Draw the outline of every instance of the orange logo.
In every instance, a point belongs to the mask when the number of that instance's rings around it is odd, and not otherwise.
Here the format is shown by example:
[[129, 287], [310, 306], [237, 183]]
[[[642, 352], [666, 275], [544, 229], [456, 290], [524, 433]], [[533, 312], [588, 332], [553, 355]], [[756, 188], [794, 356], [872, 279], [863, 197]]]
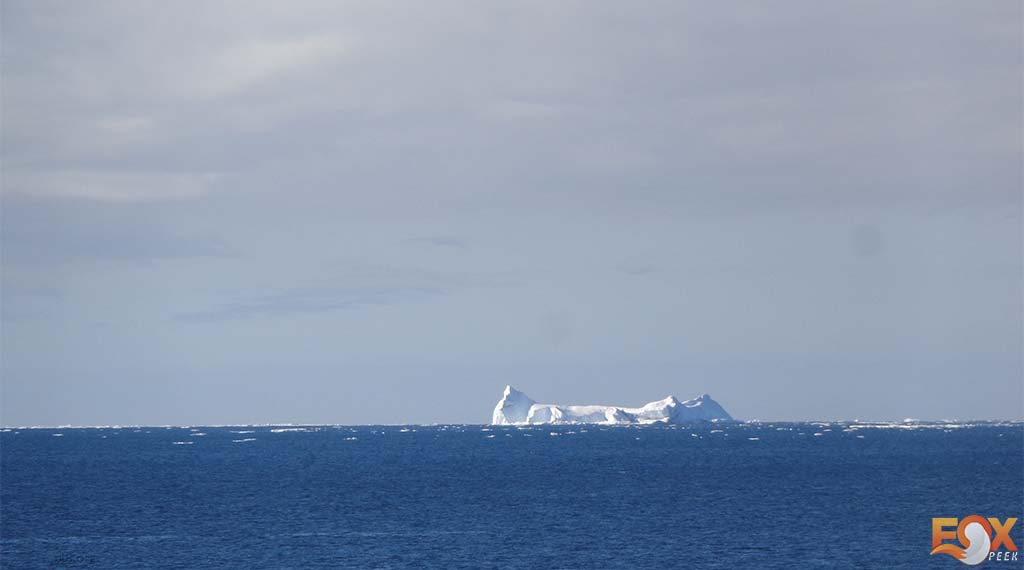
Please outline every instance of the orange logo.
[[[1018, 518], [1008, 518], [1001, 522], [995, 517], [984, 518], [978, 515], [971, 515], [962, 519], [952, 518], [932, 518], [932, 548], [931, 555], [946, 554], [968, 565], [976, 565], [986, 560], [1003, 561], [1018, 561], [1017, 547], [1010, 537], [1010, 532]], [[958, 540], [960, 545], [942, 542], [953, 539]], [[945, 529], [956, 527], [955, 531]]]

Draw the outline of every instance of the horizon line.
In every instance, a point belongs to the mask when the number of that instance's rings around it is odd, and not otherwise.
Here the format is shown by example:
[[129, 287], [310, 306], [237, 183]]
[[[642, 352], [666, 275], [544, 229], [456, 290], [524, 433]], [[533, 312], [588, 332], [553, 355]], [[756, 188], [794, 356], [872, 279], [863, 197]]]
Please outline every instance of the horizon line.
[[350, 427], [399, 427], [484, 426], [503, 428], [586, 426], [637, 428], [665, 426], [669, 425], [683, 427], [710, 424], [765, 424], [794, 423], [799, 424], [832, 423], [900, 425], [930, 424], [943, 425], [970, 424], [1024, 424], [1024, 419], [947, 419], [932, 420], [913, 418], [906, 418], [901, 420], [825, 419], [802, 420], [698, 420], [691, 423], [671, 424], [654, 422], [645, 424], [591, 423], [535, 424], [508, 424], [445, 422], [417, 423], [365, 423], [361, 424], [276, 422], [216, 424], [120, 424], [98, 425], [40, 425], [22, 426], [0, 425], [0, 432], [17, 430], [50, 429], [132, 429], [142, 428], [157, 429], [224, 428], [233, 427]]

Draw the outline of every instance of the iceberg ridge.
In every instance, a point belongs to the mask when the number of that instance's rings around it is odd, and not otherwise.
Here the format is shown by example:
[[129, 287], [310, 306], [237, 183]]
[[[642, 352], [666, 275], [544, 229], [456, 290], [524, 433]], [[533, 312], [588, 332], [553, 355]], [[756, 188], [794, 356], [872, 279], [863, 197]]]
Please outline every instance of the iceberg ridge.
[[495, 425], [600, 423], [605, 424], [638, 424], [661, 423], [677, 424], [698, 421], [729, 421], [734, 420], [718, 402], [705, 393], [691, 400], [681, 401], [671, 395], [662, 400], [651, 402], [639, 408], [599, 405], [577, 405], [539, 404], [521, 392], [508, 385], [493, 412], [491, 423]]

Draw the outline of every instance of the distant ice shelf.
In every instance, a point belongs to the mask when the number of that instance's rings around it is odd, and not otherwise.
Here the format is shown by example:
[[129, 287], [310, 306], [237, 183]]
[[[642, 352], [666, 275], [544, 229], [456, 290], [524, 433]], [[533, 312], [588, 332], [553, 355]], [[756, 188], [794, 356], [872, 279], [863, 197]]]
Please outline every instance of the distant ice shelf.
[[697, 421], [729, 421], [734, 419], [707, 393], [690, 400], [681, 401], [671, 395], [662, 400], [651, 402], [639, 408], [601, 405], [579, 405], [539, 404], [511, 386], [506, 386], [502, 397], [493, 411], [492, 424], [499, 425], [543, 424], [647, 424], [658, 423], [679, 424]]

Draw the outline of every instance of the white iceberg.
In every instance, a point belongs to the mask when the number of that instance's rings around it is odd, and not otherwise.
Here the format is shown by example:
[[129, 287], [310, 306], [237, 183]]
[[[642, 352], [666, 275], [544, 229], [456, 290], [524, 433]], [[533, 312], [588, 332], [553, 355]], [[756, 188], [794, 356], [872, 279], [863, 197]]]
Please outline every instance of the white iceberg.
[[730, 421], [734, 419], [720, 405], [707, 394], [683, 402], [672, 396], [635, 408], [616, 406], [539, 404], [521, 392], [507, 385], [502, 396], [494, 410], [491, 423], [495, 425], [600, 423], [605, 424], [644, 424], [657, 423], [680, 424], [702, 421]]

